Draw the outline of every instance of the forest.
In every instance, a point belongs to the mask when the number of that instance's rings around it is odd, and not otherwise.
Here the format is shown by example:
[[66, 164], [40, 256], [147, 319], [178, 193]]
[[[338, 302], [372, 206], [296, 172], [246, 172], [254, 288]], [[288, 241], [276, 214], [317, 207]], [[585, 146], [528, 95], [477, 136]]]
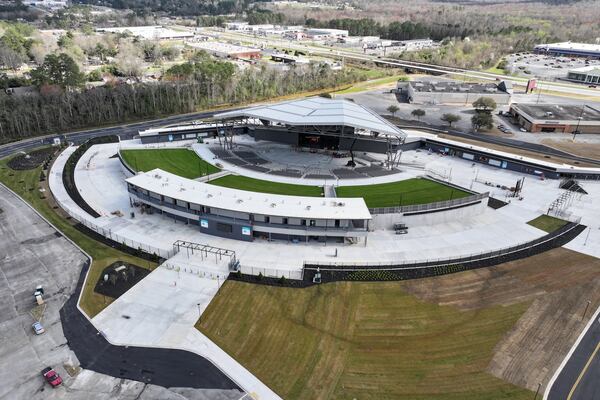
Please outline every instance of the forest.
[[231, 64], [224, 61], [177, 67], [178, 69], [167, 73], [168, 79], [155, 83], [121, 84], [106, 85], [85, 90], [67, 87], [63, 88], [59, 84], [41, 86], [39, 92], [26, 96], [14, 96], [0, 95], [0, 143], [17, 140], [38, 135], [70, 131], [78, 128], [89, 127], [172, 114], [191, 112], [223, 104], [238, 104], [293, 94], [299, 92], [319, 90], [342, 85], [365, 79], [364, 73], [355, 69], [334, 72], [328, 66], [312, 65], [307, 68], [293, 68], [286, 72], [282, 72], [265, 69], [247, 69], [241, 72], [231, 68]]

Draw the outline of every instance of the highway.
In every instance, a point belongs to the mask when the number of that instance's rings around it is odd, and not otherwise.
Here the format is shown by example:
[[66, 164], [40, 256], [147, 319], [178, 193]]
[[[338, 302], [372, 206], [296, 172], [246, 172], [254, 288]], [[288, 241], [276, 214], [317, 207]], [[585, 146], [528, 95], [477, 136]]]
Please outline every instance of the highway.
[[588, 328], [566, 362], [559, 371], [555, 378], [546, 391], [544, 400], [600, 400], [600, 307], [598, 309], [591, 320]]
[[[301, 51], [309, 54], [331, 57], [339, 57], [363, 61], [368, 61], [383, 65], [388, 65], [396, 67], [414, 69], [430, 73], [436, 73], [451, 74], [483, 80], [505, 80], [510, 81], [517, 85], [525, 85], [529, 79], [524, 77], [516, 77], [480, 71], [403, 60], [366, 54], [337, 47], [318, 46], [300, 42], [273, 38], [257, 37], [242, 33], [227, 31], [229, 32], [213, 32], [221, 38], [248, 42], [257, 46], [278, 47]], [[584, 85], [537, 80], [538, 88], [560, 93], [562, 95], [573, 95], [593, 97], [600, 101], [600, 90], [589, 88]]]

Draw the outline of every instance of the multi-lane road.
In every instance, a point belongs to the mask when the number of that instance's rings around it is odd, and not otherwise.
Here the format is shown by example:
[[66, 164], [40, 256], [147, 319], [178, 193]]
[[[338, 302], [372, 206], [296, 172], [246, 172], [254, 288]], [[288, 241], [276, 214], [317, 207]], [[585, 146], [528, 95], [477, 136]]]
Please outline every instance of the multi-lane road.
[[572, 351], [565, 360], [545, 393], [544, 400], [600, 400], [600, 307], [593, 316], [583, 335], [579, 338]]

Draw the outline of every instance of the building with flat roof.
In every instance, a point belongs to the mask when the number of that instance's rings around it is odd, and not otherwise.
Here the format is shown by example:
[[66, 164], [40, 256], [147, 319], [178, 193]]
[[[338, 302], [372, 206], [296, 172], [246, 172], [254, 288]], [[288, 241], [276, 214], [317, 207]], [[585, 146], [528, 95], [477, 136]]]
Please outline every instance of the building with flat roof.
[[203, 50], [216, 57], [234, 59], [257, 59], [261, 57], [262, 51], [259, 49], [219, 42], [209, 41], [203, 41], [205, 42], [188, 43], [189, 46]]
[[574, 69], [568, 71], [567, 79], [573, 81], [577, 82], [581, 82], [591, 84], [600, 84], [600, 66], [587, 66], [583, 67]]
[[587, 105], [544, 104], [522, 104], [511, 104], [509, 112], [515, 121], [529, 132], [555, 132], [572, 133], [577, 130], [580, 133], [600, 133], [600, 110]]
[[510, 103], [512, 86], [503, 82], [497, 83], [475, 83], [443, 80], [445, 81], [413, 81], [409, 82], [405, 89], [399, 82], [398, 89], [401, 91], [406, 90], [406, 94], [409, 102], [417, 104], [469, 104], [481, 97], [489, 97], [495, 100], [498, 105], [505, 105]]
[[308, 29], [304, 32], [306, 37], [309, 39], [316, 40], [337, 39], [349, 36], [349, 30], [332, 29], [318, 28]]
[[131, 201], [144, 204], [147, 212], [157, 212], [165, 214], [190, 225], [197, 225], [200, 231], [207, 234], [239, 240], [251, 241], [257, 238], [297, 241], [308, 241], [311, 237], [321, 241], [330, 238], [336, 238], [341, 241], [347, 238], [366, 238], [371, 215], [363, 198], [326, 198], [280, 195], [240, 190], [195, 181], [158, 169], [138, 174], [126, 180]]
[[180, 40], [192, 38], [194, 37], [194, 33], [190, 31], [182, 31], [166, 28], [157, 24], [156, 26], [143, 26], [123, 27], [101, 28], [96, 28], [96, 32], [115, 33], [128, 33], [134, 36], [149, 40]]
[[561, 43], [543, 44], [539, 44], [534, 47], [534, 53], [554, 55], [555, 56], [562, 56], [579, 57], [596, 58], [600, 59], [600, 45], [598, 44], [579, 43], [569, 42], [559, 42]]

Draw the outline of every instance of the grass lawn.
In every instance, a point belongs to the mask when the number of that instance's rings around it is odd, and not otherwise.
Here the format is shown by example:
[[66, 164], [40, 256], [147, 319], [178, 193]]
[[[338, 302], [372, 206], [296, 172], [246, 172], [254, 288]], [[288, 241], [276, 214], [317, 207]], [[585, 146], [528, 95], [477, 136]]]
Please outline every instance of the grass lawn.
[[322, 188], [318, 186], [301, 185], [273, 182], [251, 178], [243, 176], [228, 175], [208, 182], [215, 185], [249, 191], [285, 195], [299, 196], [320, 197], [322, 193]]
[[146, 172], [156, 168], [187, 178], [192, 179], [208, 174], [212, 174], [220, 171], [220, 169], [210, 164], [202, 159], [192, 150], [184, 149], [151, 149], [129, 150], [121, 150], [121, 155], [130, 167], [137, 171], [141, 171]]
[[82, 233], [72, 226], [72, 222], [57, 214], [46, 197], [51, 197], [50, 193], [43, 194], [39, 191], [40, 185], [39, 181], [41, 166], [35, 169], [23, 171], [13, 171], [5, 165], [10, 158], [0, 159], [0, 181], [19, 195], [66, 235], [76, 243], [94, 259], [90, 268], [87, 282], [83, 289], [83, 294], [80, 305], [89, 316], [93, 317], [111, 303], [112, 299], [97, 294], [93, 291], [95, 284], [104, 268], [114, 262], [119, 260], [128, 262], [144, 268], [154, 269], [156, 264], [121, 252], [96, 241]]
[[285, 399], [348, 399], [375, 400], [400, 399], [423, 400], [461, 400], [532, 399], [532, 392], [515, 386], [493, 376], [486, 371], [496, 345], [523, 314], [529, 303], [523, 303], [465, 311], [420, 300], [406, 292], [402, 282], [381, 282], [369, 283], [341, 282], [300, 289], [282, 288], [227, 281], [210, 304], [196, 327]]
[[343, 89], [332, 93], [335, 94], [347, 94], [356, 93], [376, 88], [380, 86], [387, 85], [395, 84], [399, 79], [405, 77], [405, 75], [395, 75], [366, 81], [359, 82], [348, 88]]
[[470, 195], [470, 193], [427, 179], [415, 178], [401, 181], [381, 184], [358, 186], [341, 186], [336, 188], [337, 197], [363, 197], [366, 203], [369, 208], [401, 206], [408, 205], [423, 204], [465, 197]]
[[562, 219], [547, 215], [541, 215], [533, 220], [526, 222], [530, 225], [547, 232], [550, 233], [557, 230], [562, 227], [566, 225], [570, 221], [562, 220]]

